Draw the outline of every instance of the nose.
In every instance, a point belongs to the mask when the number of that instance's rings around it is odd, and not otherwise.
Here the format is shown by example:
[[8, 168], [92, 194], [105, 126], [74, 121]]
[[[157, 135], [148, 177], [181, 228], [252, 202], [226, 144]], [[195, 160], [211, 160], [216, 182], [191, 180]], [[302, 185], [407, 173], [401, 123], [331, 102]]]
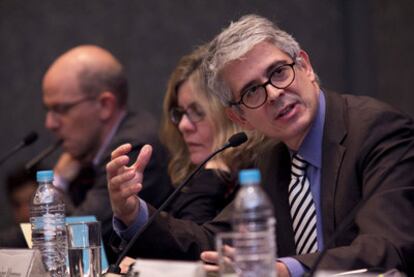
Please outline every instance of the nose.
[[271, 101], [275, 101], [283, 94], [284, 90], [275, 87], [270, 84], [269, 83], [266, 87], [266, 88], [268, 99], [266, 100]]
[[45, 127], [48, 129], [53, 131], [57, 129], [60, 125], [60, 123], [58, 119], [55, 114], [54, 114], [50, 111], [49, 110], [46, 114], [45, 123]]
[[183, 115], [178, 125], [178, 128], [181, 133], [183, 133], [193, 131], [195, 130], [195, 126], [193, 122], [192, 123], [186, 114], [183, 114]]

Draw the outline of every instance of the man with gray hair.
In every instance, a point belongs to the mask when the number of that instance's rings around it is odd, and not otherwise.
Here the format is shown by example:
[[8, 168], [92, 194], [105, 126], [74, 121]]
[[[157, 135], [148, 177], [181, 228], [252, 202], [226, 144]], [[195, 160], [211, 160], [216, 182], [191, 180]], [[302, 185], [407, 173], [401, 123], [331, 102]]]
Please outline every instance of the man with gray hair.
[[[213, 39], [203, 66], [207, 85], [227, 107], [227, 115], [242, 127], [256, 130], [279, 142], [259, 163], [263, 178], [263, 186], [273, 203], [277, 222], [276, 232], [278, 260], [276, 264], [279, 276], [300, 276], [310, 269], [323, 249], [329, 248], [321, 263], [322, 268], [334, 270], [348, 270], [362, 268], [398, 269], [410, 275], [414, 273], [414, 225], [407, 222], [414, 212], [414, 176], [411, 172], [414, 168], [414, 124], [412, 119], [387, 105], [371, 98], [340, 94], [321, 89], [308, 55], [291, 36], [263, 17], [248, 15], [233, 23]], [[357, 204], [366, 201], [348, 228], [327, 245], [339, 226]], [[216, 257], [214, 252], [206, 252], [201, 256], [206, 261], [214, 262]], [[231, 217], [231, 207], [222, 213], [221, 220]]]
[[[275, 264], [279, 276], [301, 276], [314, 264], [320, 251], [329, 248], [320, 268], [335, 270], [346, 270], [375, 267], [385, 269], [396, 268], [410, 275], [414, 275], [414, 225], [408, 220], [414, 212], [414, 176], [412, 172], [414, 165], [414, 121], [385, 104], [370, 98], [338, 94], [321, 89], [307, 54], [291, 36], [266, 19], [252, 14], [242, 18], [228, 27], [211, 42], [203, 64], [205, 81], [224, 103], [229, 117], [246, 129], [255, 129], [275, 141], [275, 146], [264, 154], [259, 163], [263, 179], [263, 186], [273, 203], [276, 219], [276, 237], [278, 260]], [[143, 234], [144, 239], [136, 242], [127, 255], [153, 258], [154, 249], [160, 249], [156, 256], [171, 259], [198, 259], [201, 252], [201, 258], [208, 263], [217, 263], [217, 252], [202, 252], [214, 249], [214, 238], [217, 233], [231, 230], [233, 204], [229, 204], [216, 218], [201, 225], [160, 215], [148, 227]], [[357, 204], [366, 201], [349, 227], [328, 245], [338, 227]], [[217, 266], [208, 264], [205, 268], [217, 271]]]

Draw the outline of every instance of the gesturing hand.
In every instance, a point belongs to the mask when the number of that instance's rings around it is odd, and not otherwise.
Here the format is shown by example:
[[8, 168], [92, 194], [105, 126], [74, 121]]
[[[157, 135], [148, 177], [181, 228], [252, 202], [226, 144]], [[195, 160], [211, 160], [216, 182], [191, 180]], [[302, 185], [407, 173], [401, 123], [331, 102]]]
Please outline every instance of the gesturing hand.
[[123, 144], [114, 150], [111, 154], [111, 161], [106, 166], [108, 187], [112, 209], [115, 216], [124, 222], [128, 227], [134, 220], [139, 211], [139, 200], [137, 194], [142, 190], [144, 176], [143, 172], [151, 157], [152, 151], [152, 147], [148, 145], [143, 146], [134, 164], [128, 167], [129, 159], [128, 154], [132, 148], [131, 144]]

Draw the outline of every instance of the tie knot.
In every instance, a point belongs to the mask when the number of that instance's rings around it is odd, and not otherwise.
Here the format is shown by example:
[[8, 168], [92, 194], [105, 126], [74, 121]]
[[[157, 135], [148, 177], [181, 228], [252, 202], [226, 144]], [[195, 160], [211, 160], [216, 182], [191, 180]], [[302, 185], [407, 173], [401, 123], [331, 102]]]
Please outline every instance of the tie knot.
[[295, 154], [292, 159], [292, 163], [291, 170], [293, 175], [300, 176], [304, 176], [305, 174], [306, 169], [308, 165], [308, 164], [300, 155], [296, 154]]

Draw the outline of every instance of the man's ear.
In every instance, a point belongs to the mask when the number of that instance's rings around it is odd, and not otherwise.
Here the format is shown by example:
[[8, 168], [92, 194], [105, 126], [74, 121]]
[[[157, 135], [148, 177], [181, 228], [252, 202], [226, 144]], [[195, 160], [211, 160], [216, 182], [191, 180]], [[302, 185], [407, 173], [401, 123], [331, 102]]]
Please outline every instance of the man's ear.
[[316, 80], [316, 76], [314, 72], [313, 68], [310, 61], [309, 55], [304, 50], [300, 50], [299, 56], [301, 61], [301, 66], [302, 68], [312, 81], [314, 81]]
[[100, 119], [104, 120], [108, 120], [112, 117], [116, 110], [117, 104], [117, 100], [113, 93], [106, 91], [101, 93], [98, 97], [98, 104], [100, 105], [100, 109], [99, 113]]
[[240, 126], [244, 129], [248, 130], [252, 130], [254, 129], [251, 125], [246, 119], [240, 110], [236, 110], [236, 108], [227, 107], [226, 106], [225, 111], [227, 115], [232, 121]]

